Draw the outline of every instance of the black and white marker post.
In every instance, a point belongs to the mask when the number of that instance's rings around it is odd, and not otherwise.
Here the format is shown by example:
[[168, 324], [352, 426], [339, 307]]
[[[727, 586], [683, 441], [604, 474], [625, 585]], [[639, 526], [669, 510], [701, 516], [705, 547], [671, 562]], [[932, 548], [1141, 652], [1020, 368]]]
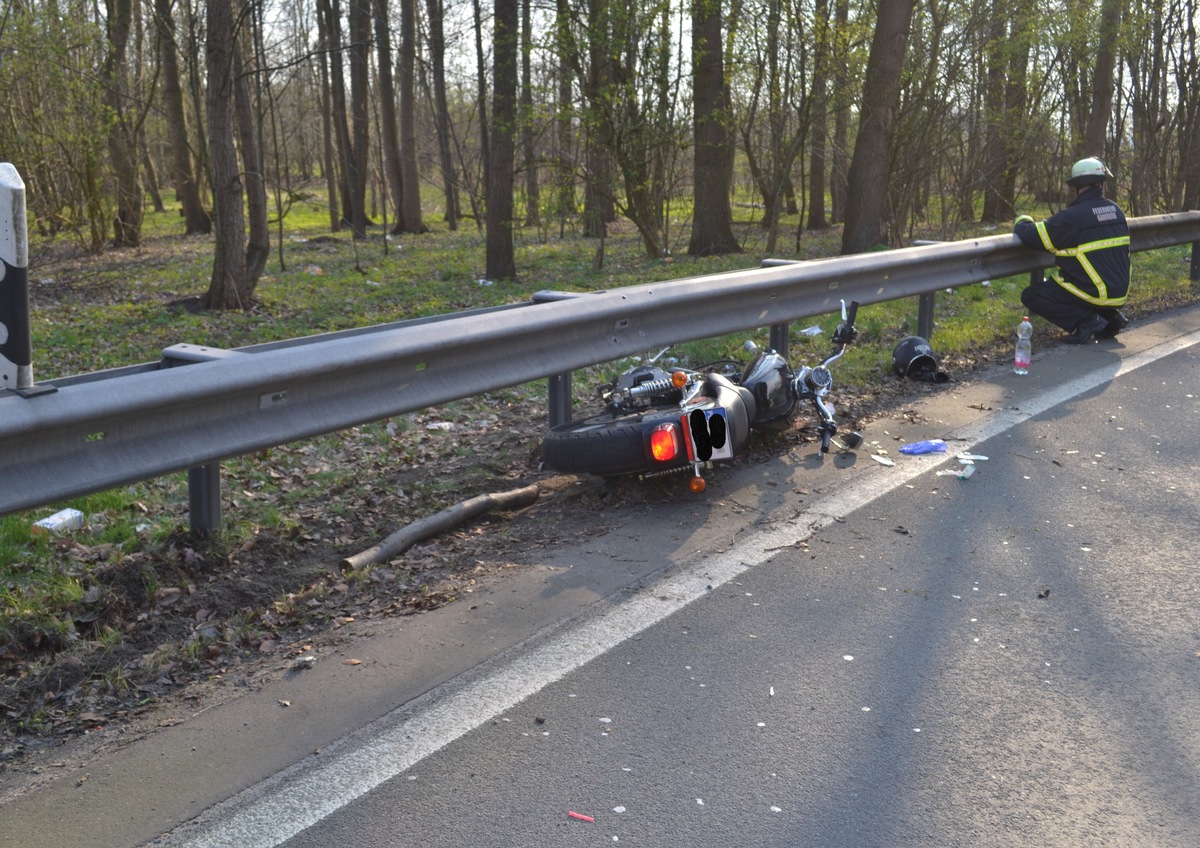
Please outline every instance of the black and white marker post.
[[54, 391], [53, 386], [35, 386], [33, 379], [28, 280], [28, 247], [26, 221], [25, 186], [15, 167], [3, 161], [0, 165], [0, 390], [10, 390], [27, 397]]

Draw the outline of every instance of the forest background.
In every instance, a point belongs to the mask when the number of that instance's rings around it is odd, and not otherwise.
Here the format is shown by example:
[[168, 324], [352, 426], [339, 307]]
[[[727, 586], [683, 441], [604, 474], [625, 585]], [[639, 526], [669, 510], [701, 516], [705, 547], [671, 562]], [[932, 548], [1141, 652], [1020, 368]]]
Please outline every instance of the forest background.
[[[0, 150], [26, 180], [31, 223], [39, 234], [72, 239], [91, 252], [140, 245], [147, 204], [162, 211], [173, 187], [184, 233], [216, 235], [207, 308], [247, 308], [289, 211], [307, 201], [327, 206], [329, 227], [362, 238], [373, 225], [401, 234], [474, 226], [486, 235], [486, 277], [515, 279], [514, 232], [546, 239], [578, 232], [600, 240], [618, 219], [635, 227], [646, 257], [740, 252], [747, 239], [733, 231], [731, 203], [753, 207], [769, 255], [797, 248], [805, 232], [841, 226], [843, 253], [899, 244], [917, 231], [946, 240], [980, 225], [1007, 224], [1022, 198], [1048, 208], [1064, 201], [1063, 177], [1074, 158], [1097, 154], [1117, 176], [1109, 191], [1134, 216], [1200, 206], [1200, 101], [1195, 0], [1150, 0], [1127, 7], [1116, 0], [773, 0], [495, 1], [490, 9], [473, 0], [110, 0], [6, 0], [0, 19]], [[799, 215], [795, 233], [781, 233], [782, 215]]]

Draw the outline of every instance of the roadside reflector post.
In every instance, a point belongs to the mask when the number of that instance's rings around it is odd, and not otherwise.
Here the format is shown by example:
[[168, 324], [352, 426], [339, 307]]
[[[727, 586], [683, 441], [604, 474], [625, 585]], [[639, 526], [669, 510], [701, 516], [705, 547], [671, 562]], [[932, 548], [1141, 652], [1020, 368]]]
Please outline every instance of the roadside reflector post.
[[53, 386], [35, 386], [33, 378], [28, 285], [28, 248], [24, 181], [11, 163], [1, 162], [0, 167], [0, 390], [9, 389], [26, 398], [55, 391]]

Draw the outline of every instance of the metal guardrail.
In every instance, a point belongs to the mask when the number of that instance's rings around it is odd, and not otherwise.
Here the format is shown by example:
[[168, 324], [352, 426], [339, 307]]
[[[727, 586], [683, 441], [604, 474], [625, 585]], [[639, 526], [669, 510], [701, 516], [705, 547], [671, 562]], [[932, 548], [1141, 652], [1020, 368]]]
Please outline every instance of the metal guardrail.
[[[1011, 234], [725, 273], [629, 287], [562, 299], [549, 292], [511, 307], [405, 322], [229, 351], [185, 344], [166, 349], [162, 361], [54, 381], [55, 390], [25, 396], [0, 390], [0, 515], [190, 469], [192, 531], [207, 532], [220, 523], [219, 463], [225, 459], [542, 378], [559, 379], [570, 371], [660, 346], [768, 326], [836, 311], [842, 298], [868, 304], [909, 297], [1048, 267], [1050, 257], [1027, 250]], [[1200, 211], [1130, 220], [1133, 251], [1200, 241]]]

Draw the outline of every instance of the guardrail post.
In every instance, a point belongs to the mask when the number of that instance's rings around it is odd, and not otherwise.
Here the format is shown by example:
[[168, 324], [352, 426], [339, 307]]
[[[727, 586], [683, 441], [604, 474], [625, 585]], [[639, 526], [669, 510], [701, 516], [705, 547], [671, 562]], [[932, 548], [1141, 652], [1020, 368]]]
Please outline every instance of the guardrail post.
[[553, 375], [548, 378], [548, 426], [552, 428], [558, 426], [568, 424], [572, 421], [572, 374], [568, 372], [563, 374]]
[[918, 306], [917, 335], [928, 340], [932, 339], [934, 323], [935, 292], [927, 292], [919, 295]]
[[197, 538], [206, 538], [219, 527], [222, 519], [220, 469], [220, 462], [213, 462], [208, 464], [190, 468], [188, 472], [189, 507], [189, 519], [191, 534]]
[[770, 326], [769, 342], [770, 347], [785, 358], [788, 356], [789, 338], [789, 323], [785, 322]]
[[24, 183], [16, 169], [11, 163], [3, 162], [0, 166], [0, 390], [9, 389], [26, 397], [55, 391], [53, 386], [36, 387], [33, 378], [28, 285], [28, 248]]

